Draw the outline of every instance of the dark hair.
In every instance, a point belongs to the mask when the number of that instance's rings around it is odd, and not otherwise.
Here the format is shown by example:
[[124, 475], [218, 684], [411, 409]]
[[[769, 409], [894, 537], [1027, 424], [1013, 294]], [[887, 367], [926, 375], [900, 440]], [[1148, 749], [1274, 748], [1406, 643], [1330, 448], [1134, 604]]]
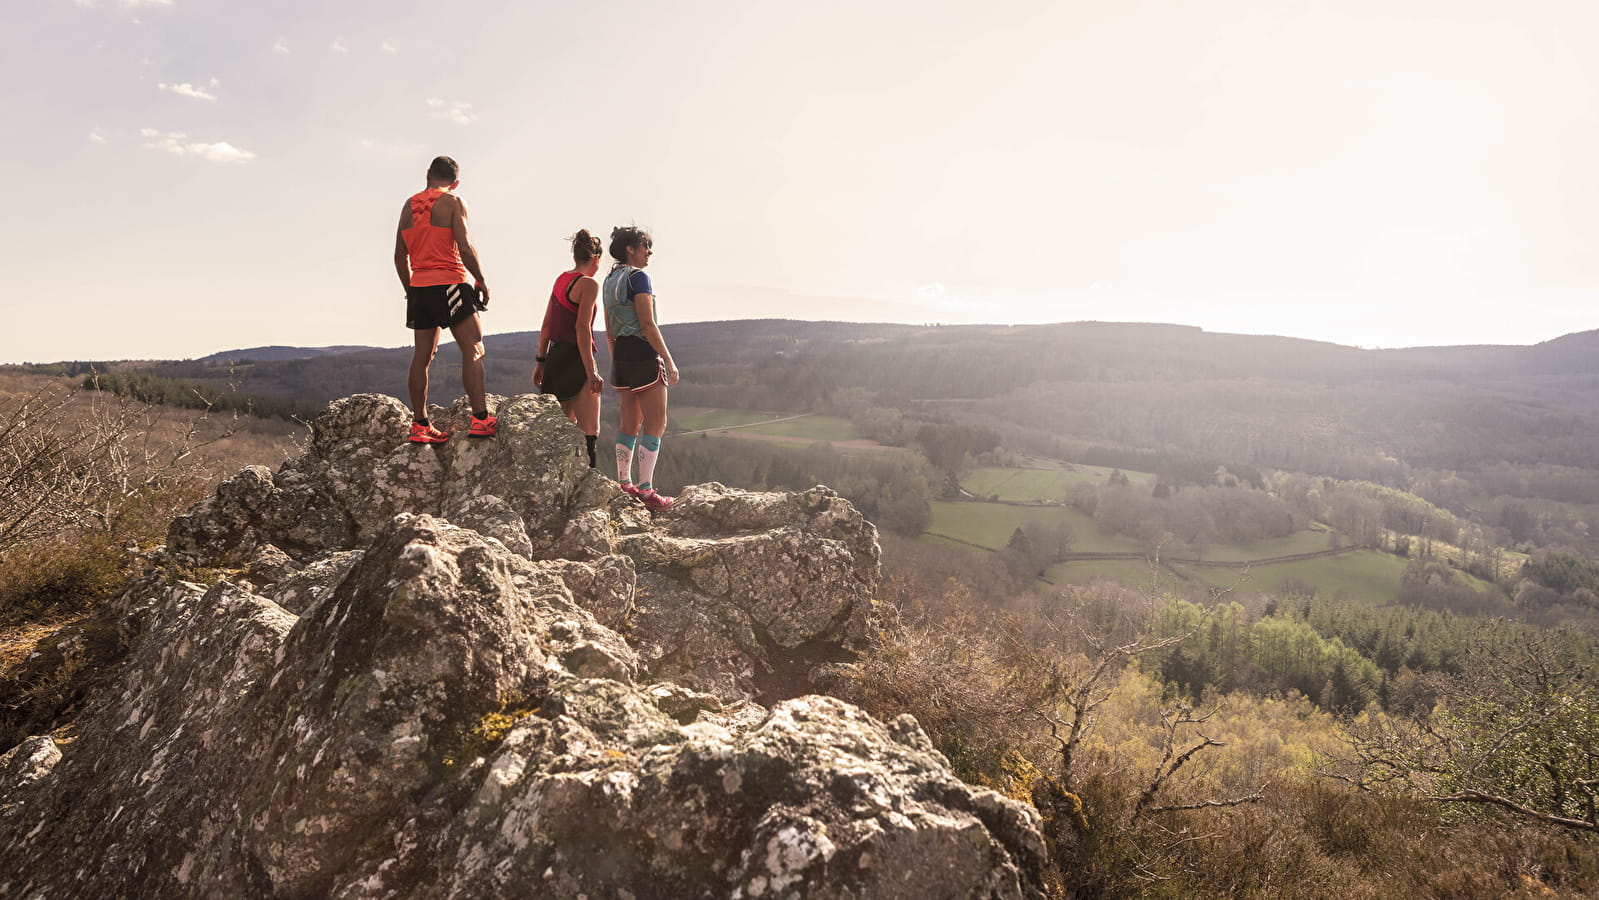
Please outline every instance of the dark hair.
[[580, 229], [571, 239], [573, 258], [576, 263], [581, 264], [599, 257], [602, 251], [602, 246], [599, 238], [590, 234], [586, 229]]
[[428, 170], [429, 179], [445, 183], [450, 183], [458, 180], [459, 166], [457, 162], [448, 156], [438, 156], [432, 160]]
[[628, 250], [642, 245], [647, 246], [652, 245], [652, 238], [648, 232], [635, 226], [618, 226], [612, 230], [609, 254], [620, 263], [626, 263]]

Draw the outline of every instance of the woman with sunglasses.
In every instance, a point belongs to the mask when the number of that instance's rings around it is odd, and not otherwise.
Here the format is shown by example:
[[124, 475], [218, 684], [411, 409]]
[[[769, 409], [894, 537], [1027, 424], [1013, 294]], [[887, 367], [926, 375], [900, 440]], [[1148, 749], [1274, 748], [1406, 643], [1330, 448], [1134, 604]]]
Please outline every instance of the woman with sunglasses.
[[[646, 269], [653, 253], [651, 235], [633, 225], [613, 229], [609, 251], [615, 262], [602, 287], [604, 315], [613, 364], [612, 387], [619, 393], [620, 425], [616, 450], [618, 478], [623, 490], [639, 498], [650, 510], [665, 510], [674, 500], [655, 491], [653, 477], [667, 420], [667, 389], [678, 382], [680, 375], [656, 323], [656, 295]], [[640, 476], [636, 488], [632, 481], [632, 464], [636, 452]]]

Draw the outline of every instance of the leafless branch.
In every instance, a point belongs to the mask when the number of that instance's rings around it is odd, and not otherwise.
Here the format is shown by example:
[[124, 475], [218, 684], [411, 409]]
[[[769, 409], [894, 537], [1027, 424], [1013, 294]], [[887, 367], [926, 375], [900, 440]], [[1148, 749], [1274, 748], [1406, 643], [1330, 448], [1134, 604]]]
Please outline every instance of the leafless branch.
[[1576, 819], [1543, 812], [1515, 802], [1507, 798], [1488, 794], [1477, 790], [1466, 789], [1453, 794], [1428, 796], [1427, 799], [1443, 802], [1454, 802], [1492, 805], [1506, 809], [1520, 816], [1531, 820], [1584, 831], [1599, 832], [1599, 821]]

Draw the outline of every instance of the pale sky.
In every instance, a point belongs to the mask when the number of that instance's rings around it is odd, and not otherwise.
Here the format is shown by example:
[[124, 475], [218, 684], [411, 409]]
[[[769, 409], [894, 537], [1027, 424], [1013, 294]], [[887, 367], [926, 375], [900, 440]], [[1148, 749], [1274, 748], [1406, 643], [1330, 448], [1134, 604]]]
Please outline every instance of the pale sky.
[[634, 221], [653, 230], [662, 323], [745, 317], [924, 322], [1160, 321], [1371, 346], [1535, 342], [1599, 325], [1599, 5], [1589, 0], [1194, 0], [1063, 2], [613, 2], [609, 3], [225, 2], [218, 0], [11, 0], [0, 104], [9, 213], [0, 226], [0, 262], [11, 284], [0, 361], [192, 357], [247, 345], [410, 344], [391, 256], [398, 211], [436, 153], [455, 156], [493, 301], [484, 326], [490, 333], [536, 329], [554, 277], [570, 264], [565, 236]]

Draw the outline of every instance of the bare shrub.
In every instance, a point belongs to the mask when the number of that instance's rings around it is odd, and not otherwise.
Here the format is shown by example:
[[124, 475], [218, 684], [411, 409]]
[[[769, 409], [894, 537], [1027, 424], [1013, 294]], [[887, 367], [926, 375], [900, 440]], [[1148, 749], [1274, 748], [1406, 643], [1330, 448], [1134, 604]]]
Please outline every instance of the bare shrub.
[[1460, 675], [1440, 681], [1436, 707], [1411, 710], [1411, 715], [1369, 716], [1358, 722], [1351, 741], [1352, 757], [1342, 776], [1363, 788], [1400, 787], [1438, 802], [1469, 805], [1530, 822], [1599, 835], [1599, 664], [1594, 663], [1587, 642], [1561, 631], [1519, 635], [1496, 642], [1486, 633], [1474, 642], [1471, 661]]
[[232, 429], [202, 435], [207, 416], [174, 416], [171, 410], [95, 393], [83, 396], [52, 383], [0, 406], [0, 556], [24, 546], [78, 532], [110, 533], [126, 522], [126, 513], [136, 505], [143, 517], [162, 514], [193, 499], [212, 473], [198, 451], [233, 434]]
[[845, 669], [846, 685], [841, 693], [879, 718], [888, 719], [908, 712], [916, 718], [963, 779], [1025, 796], [1021, 780], [1030, 783], [1031, 771], [1016, 753], [1039, 740], [1036, 713], [1059, 688], [1047, 672], [1038, 672], [1030, 666], [1031, 656], [991, 623], [996, 614], [982, 610], [957, 586], [930, 608], [919, 604], [900, 613], [904, 618], [882, 631], [872, 651]]

